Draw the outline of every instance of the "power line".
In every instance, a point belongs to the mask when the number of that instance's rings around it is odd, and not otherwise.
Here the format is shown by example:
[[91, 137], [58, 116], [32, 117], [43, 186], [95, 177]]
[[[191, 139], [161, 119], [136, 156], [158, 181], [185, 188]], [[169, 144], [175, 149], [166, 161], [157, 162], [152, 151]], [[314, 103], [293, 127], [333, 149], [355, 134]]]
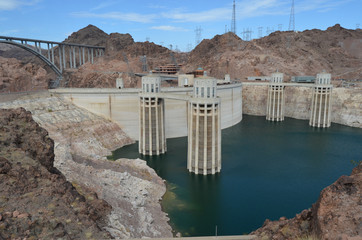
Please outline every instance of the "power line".
[[290, 14], [289, 29], [287, 30], [292, 31], [294, 32], [295, 30], [295, 20], [294, 5], [294, 0], [292, 0], [292, 5]]
[[233, 9], [232, 16], [231, 29], [231, 33], [232, 31], [235, 35], [236, 33], [236, 18], [235, 14], [236, 16], [236, 12], [235, 8], [236, 10], [235, 0], [233, 2]]

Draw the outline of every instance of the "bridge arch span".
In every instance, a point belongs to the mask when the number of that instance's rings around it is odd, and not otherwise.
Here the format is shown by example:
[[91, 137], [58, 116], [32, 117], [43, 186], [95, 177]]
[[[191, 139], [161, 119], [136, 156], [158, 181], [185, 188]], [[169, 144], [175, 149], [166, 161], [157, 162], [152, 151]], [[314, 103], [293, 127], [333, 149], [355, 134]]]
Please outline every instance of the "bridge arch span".
[[33, 54], [43, 61], [44, 62], [60, 77], [62, 77], [62, 73], [57, 66], [50, 61], [44, 56], [32, 48], [26, 45], [19, 43], [11, 41], [0, 40], [0, 43], [8, 44], [16, 46], [25, 50]]

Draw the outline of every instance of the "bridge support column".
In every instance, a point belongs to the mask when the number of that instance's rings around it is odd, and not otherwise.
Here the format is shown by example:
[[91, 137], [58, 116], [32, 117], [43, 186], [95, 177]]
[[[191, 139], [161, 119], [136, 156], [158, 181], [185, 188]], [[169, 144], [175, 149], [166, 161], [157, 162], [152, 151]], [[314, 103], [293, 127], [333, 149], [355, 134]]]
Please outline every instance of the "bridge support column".
[[277, 72], [272, 74], [270, 83], [268, 89], [267, 108], [266, 119], [270, 121], [283, 121], [284, 119], [284, 106], [285, 102], [284, 97], [284, 90], [283, 77], [283, 73], [282, 73]]
[[159, 94], [161, 83], [161, 78], [156, 76], [149, 75], [142, 77], [142, 93], [140, 93], [140, 108], [139, 135], [140, 133], [139, 142], [139, 153], [146, 155], [159, 155], [165, 153], [167, 149], [166, 145], [164, 115], [164, 99], [156, 97], [158, 92]]
[[72, 50], [70, 46], [69, 49], [69, 60], [70, 68], [73, 68], [72, 59]]
[[59, 59], [60, 71], [62, 72], [63, 71], [62, 60], [62, 53], [61, 48], [62, 47], [58, 46], [59, 54]]
[[310, 117], [309, 125], [315, 127], [330, 127], [331, 123], [331, 102], [332, 84], [330, 86], [331, 74], [327, 73], [321, 73], [317, 75], [315, 85], [313, 92]]
[[217, 80], [215, 79], [202, 77], [204, 78], [196, 78], [194, 82], [194, 95], [189, 102], [188, 106], [188, 156], [187, 167], [189, 172], [193, 172], [196, 174], [202, 174], [204, 175], [217, 173], [221, 171], [221, 132], [220, 99], [216, 97], [216, 88]]
[[76, 68], [76, 58], [75, 47], [74, 46], [72, 47], [73, 51], [73, 68]]
[[94, 50], [95, 49], [91, 48], [91, 62], [93, 65], [94, 59], [93, 54]]
[[67, 67], [66, 60], [65, 50], [65, 46], [63, 45], [58, 46], [61, 47], [62, 51], [62, 58], [64, 69], [68, 68]]
[[51, 60], [54, 65], [54, 48], [52, 43], [51, 45], [51, 56], [52, 54]]

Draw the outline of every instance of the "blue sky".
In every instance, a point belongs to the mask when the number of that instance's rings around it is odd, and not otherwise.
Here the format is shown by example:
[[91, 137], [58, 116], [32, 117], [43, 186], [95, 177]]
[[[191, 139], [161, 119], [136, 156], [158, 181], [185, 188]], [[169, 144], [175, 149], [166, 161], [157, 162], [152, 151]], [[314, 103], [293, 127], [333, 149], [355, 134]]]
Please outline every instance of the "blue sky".
[[[177, 47], [184, 52], [195, 46], [195, 27], [202, 27], [201, 38], [211, 38], [217, 34], [224, 34], [226, 29], [230, 29], [231, 23], [233, 0], [200, 0], [196, 1], [186, 0], [160, 0], [156, 1], [136, 0], [131, 1], [119, 0], [106, 0], [102, 1], [86, 0], [0, 0], [0, 35], [59, 41], [63, 41], [68, 35], [90, 24], [95, 25], [107, 33], [117, 32], [122, 33], [130, 33], [136, 41], [149, 41], [169, 47], [172, 43], [173, 49]], [[295, 0], [295, 28], [299, 31], [316, 28], [324, 30], [328, 27], [338, 23], [344, 28], [355, 29], [357, 24], [362, 24], [362, 0]], [[249, 28], [253, 31], [252, 38], [257, 38], [259, 34], [258, 27], [263, 27], [262, 33], [265, 37], [267, 29], [276, 31], [281, 26], [283, 31], [288, 30], [291, 5], [292, 0], [236, 0], [236, 24], [237, 34], [241, 37], [244, 29]]]

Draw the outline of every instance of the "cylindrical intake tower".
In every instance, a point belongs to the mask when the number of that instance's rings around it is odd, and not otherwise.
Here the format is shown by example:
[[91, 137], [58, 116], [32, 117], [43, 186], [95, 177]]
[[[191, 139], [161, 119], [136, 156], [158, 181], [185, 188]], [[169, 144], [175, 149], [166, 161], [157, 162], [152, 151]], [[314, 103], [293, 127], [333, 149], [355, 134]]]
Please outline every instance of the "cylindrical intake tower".
[[266, 119], [272, 121], [283, 121], [284, 119], [284, 103], [285, 105], [284, 96], [284, 95], [283, 73], [282, 73], [277, 72], [272, 74], [270, 82], [268, 89], [267, 108]]
[[193, 172], [196, 174], [201, 174], [205, 175], [220, 172], [221, 168], [221, 138], [220, 99], [216, 96], [217, 83], [217, 79], [211, 78], [206, 76], [194, 79], [193, 97], [189, 100], [188, 125], [188, 158], [187, 167], [189, 172]]
[[161, 92], [160, 91], [161, 83], [161, 77], [149, 75], [142, 77], [142, 93], [139, 94], [140, 98], [139, 117], [140, 115], [139, 124], [139, 153], [146, 155], [159, 155], [166, 152], [165, 124], [164, 111], [164, 101], [162, 98], [158, 98], [157, 93]]
[[313, 90], [313, 94], [311, 107], [311, 111], [309, 125], [315, 127], [330, 127], [331, 123], [331, 95], [333, 86], [331, 84], [331, 74], [327, 73], [321, 73], [316, 75], [316, 80], [315, 85]]

